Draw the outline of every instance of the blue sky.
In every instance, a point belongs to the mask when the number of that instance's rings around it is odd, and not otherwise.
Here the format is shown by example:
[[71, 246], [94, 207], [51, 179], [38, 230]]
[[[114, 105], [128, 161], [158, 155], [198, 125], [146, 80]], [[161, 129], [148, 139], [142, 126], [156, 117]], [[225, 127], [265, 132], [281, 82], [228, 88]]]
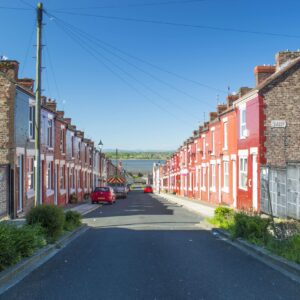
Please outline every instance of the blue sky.
[[[228, 85], [233, 92], [241, 86], [254, 86], [253, 68], [257, 65], [274, 64], [274, 56], [276, 52], [287, 49], [296, 50], [300, 47], [299, 16], [300, 2], [293, 0], [280, 1], [206, 0], [200, 1], [142, 0], [64, 1], [52, 0], [43, 2], [45, 10], [53, 17], [44, 16], [44, 20], [43, 83], [44, 94], [57, 100], [59, 109], [64, 109], [67, 117], [71, 117], [77, 128], [85, 131], [86, 135], [96, 141], [103, 140], [104, 148], [174, 150], [203, 122], [204, 115], [214, 110], [217, 103], [225, 101]], [[35, 48], [35, 11], [29, 5], [36, 6], [37, 2], [31, 0], [0, 1], [0, 21], [1, 25], [0, 54], [20, 61], [20, 77], [35, 77]], [[196, 27], [188, 27], [103, 18], [104, 16], [168, 22], [216, 27], [224, 30], [218, 30]], [[296, 37], [277, 36], [249, 33], [248, 31], [274, 33]], [[160, 68], [156, 68], [134, 58], [139, 58]], [[198, 83], [184, 80], [172, 73], [182, 76]], [[7, 7], [26, 8], [26, 10], [6, 9]], [[230, 28], [248, 32], [227, 31]], [[168, 2], [164, 6], [154, 4]], [[152, 5], [139, 6], [147, 3]]]

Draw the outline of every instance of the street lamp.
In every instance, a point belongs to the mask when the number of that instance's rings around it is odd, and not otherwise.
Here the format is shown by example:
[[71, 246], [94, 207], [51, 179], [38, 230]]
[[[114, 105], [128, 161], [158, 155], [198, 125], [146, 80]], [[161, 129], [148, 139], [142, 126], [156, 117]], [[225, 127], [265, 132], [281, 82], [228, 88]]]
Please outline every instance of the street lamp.
[[98, 144], [98, 146], [100, 153], [100, 186], [104, 185], [103, 184], [102, 175], [102, 152], [103, 144], [101, 139]]

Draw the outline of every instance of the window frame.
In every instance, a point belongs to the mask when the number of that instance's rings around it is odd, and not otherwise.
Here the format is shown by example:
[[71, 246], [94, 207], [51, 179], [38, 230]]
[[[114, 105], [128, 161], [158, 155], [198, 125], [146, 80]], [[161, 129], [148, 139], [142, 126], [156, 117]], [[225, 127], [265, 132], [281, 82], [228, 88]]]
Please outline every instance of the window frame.
[[246, 112], [246, 107], [241, 107], [243, 108], [240, 108], [240, 137], [242, 139], [246, 138], [246, 135], [244, 134], [246, 129], [246, 119], [247, 121]]
[[[239, 156], [239, 189], [246, 190], [248, 190], [248, 156], [244, 155], [243, 156]], [[244, 180], [242, 180], [242, 176], [244, 175], [245, 176]], [[245, 185], [242, 185], [242, 182], [245, 182]]]

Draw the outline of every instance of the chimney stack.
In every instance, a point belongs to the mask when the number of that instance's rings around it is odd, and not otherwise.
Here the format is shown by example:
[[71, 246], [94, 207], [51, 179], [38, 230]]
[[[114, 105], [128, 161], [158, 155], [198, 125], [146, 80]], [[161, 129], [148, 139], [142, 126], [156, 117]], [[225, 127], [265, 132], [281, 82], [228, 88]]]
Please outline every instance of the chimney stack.
[[242, 87], [240, 88], [238, 93], [239, 97], [241, 97], [248, 93], [248, 92], [252, 90], [252, 88], [246, 87]]
[[210, 112], [209, 115], [209, 120], [212, 121], [216, 119], [218, 115], [217, 112]]
[[29, 78], [21, 78], [23, 79], [18, 79], [18, 84], [24, 88], [32, 92], [34, 91], [34, 80]]
[[257, 66], [254, 68], [254, 72], [256, 81], [256, 86], [257, 86], [264, 81], [273, 74], [275, 73], [276, 69], [276, 67], [274, 66]]
[[227, 105], [225, 104], [219, 104], [217, 107], [217, 111], [218, 115], [219, 115], [227, 109]]
[[45, 106], [49, 109], [54, 112], [56, 112], [57, 104], [55, 100], [48, 99], [48, 100], [45, 104]]
[[18, 61], [12, 60], [1, 60], [0, 63], [0, 72], [5, 73], [7, 77], [15, 81], [19, 80], [18, 79], [18, 75], [19, 65]]
[[63, 118], [64, 116], [64, 111], [58, 111], [56, 112], [58, 116], [58, 117]]
[[300, 51], [291, 51], [287, 50], [287, 51], [278, 52], [275, 57], [276, 65], [276, 70], [278, 70], [283, 67], [291, 61], [295, 59], [300, 57]]
[[67, 124], [71, 125], [71, 120], [73, 119], [69, 118], [64, 118], [64, 120]]
[[239, 95], [235, 95], [231, 94], [232, 95], [228, 95], [226, 99], [227, 101], [227, 108], [231, 107], [232, 106], [234, 101], [236, 101], [239, 97]]

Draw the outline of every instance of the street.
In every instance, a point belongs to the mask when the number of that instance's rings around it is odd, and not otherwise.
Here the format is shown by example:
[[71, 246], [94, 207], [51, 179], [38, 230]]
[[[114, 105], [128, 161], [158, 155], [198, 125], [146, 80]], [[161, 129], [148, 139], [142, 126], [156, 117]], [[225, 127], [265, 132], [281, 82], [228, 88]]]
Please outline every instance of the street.
[[34, 271], [22, 281], [2, 295], [0, 299], [299, 299], [300, 285], [214, 236], [202, 225], [203, 218], [175, 204], [170, 203], [154, 195], [143, 194], [139, 191], [132, 191], [126, 199], [120, 199], [113, 205], [105, 205], [86, 215], [84, 220], [91, 228], [76, 239], [51, 259]]

